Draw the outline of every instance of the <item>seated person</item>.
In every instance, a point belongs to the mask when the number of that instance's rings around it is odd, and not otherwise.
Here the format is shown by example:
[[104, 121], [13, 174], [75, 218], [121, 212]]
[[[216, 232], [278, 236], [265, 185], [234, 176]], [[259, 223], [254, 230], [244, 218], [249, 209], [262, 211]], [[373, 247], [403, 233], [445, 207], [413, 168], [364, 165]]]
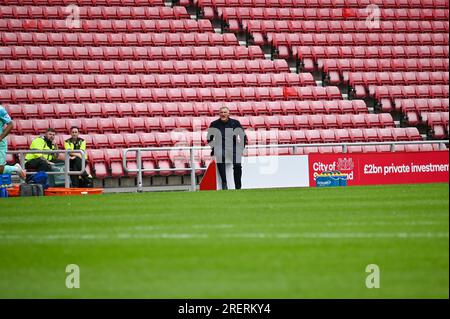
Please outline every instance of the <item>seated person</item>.
[[[50, 172], [53, 164], [64, 162], [58, 159], [57, 153], [49, 153], [45, 154], [33, 153], [29, 153], [31, 154], [26, 154], [25, 159], [26, 160], [25, 167], [28, 170], [41, 171]], [[48, 128], [43, 136], [38, 137], [33, 140], [30, 146], [30, 150], [57, 150], [58, 148], [54, 141], [56, 134], [55, 130], [52, 128]]]
[[[73, 126], [70, 130], [71, 138], [65, 140], [64, 146], [65, 150], [81, 150], [86, 151], [86, 141], [79, 137], [79, 127]], [[91, 178], [86, 171], [80, 175], [70, 175], [72, 187], [86, 187], [90, 186], [90, 180]], [[82, 155], [79, 153], [70, 153], [70, 171], [80, 171], [82, 167]], [[85, 152], [85, 157], [87, 161], [87, 155]]]

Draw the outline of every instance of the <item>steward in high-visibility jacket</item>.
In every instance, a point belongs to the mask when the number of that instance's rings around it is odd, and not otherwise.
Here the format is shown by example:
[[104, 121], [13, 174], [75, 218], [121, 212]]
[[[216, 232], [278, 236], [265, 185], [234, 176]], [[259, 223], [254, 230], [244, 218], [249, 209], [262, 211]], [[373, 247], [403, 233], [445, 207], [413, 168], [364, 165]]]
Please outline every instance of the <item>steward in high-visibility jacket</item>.
[[[85, 152], [86, 161], [88, 157], [86, 151], [86, 141], [79, 137], [79, 131], [78, 127], [73, 126], [70, 131], [71, 137], [65, 140], [64, 145], [65, 150], [81, 150]], [[85, 170], [82, 174], [78, 175], [70, 175], [72, 187], [92, 187], [92, 179]], [[82, 167], [82, 155], [79, 153], [70, 153], [70, 171], [81, 171]]]
[[[77, 138], [75, 141], [71, 138], [65, 140], [64, 145], [65, 150], [81, 150], [85, 151], [85, 157], [87, 160], [86, 145], [86, 141], [82, 138]], [[72, 157], [76, 155], [80, 156], [82, 154], [78, 153], [75, 153], [71, 154], [71, 158]]]
[[[58, 157], [57, 153], [30, 153], [25, 156], [26, 163], [25, 164], [26, 169], [41, 171], [51, 171], [51, 165], [56, 162]], [[57, 150], [58, 148], [54, 141], [56, 134], [54, 129], [49, 128], [43, 136], [38, 137], [33, 140], [30, 146], [30, 150]]]

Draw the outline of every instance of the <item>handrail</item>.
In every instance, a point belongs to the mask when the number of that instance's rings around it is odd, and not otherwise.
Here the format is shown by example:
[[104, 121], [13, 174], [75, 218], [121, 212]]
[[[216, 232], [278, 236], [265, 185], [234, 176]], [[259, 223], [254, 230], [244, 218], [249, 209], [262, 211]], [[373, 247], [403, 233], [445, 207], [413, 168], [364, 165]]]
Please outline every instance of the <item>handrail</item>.
[[[21, 166], [24, 167], [25, 163], [24, 154], [48, 154], [63, 153], [65, 154], [64, 163], [65, 163], [64, 172], [47, 172], [47, 174], [53, 175], [57, 175], [64, 174], [65, 178], [65, 187], [68, 188], [70, 187], [70, 175], [79, 175], [85, 172], [86, 166], [86, 155], [85, 151], [81, 150], [17, 150], [13, 151], [9, 151], [6, 153], [13, 154], [18, 154], [19, 156]], [[82, 157], [82, 166], [80, 171], [70, 171], [70, 158], [69, 153], [80, 153]], [[32, 174], [31, 172], [27, 172], [27, 174]]]
[[[206, 170], [206, 168], [199, 167], [195, 168], [194, 155], [194, 151], [199, 150], [209, 150], [212, 148], [208, 146], [178, 146], [173, 147], [137, 147], [124, 149], [122, 155], [122, 161], [123, 167], [126, 172], [137, 172], [137, 192], [143, 192], [142, 179], [142, 173], [145, 172], [172, 171], [177, 171], [181, 168], [167, 168], [163, 169], [157, 168], [142, 168], [142, 152], [161, 151], [189, 151], [190, 158], [189, 165], [191, 165], [185, 169], [190, 170], [191, 178], [191, 184], [190, 191], [196, 191], [196, 181], [195, 170]], [[420, 141], [397, 141], [375, 142], [355, 142], [333, 143], [322, 143], [300, 144], [279, 144], [257, 145], [247, 145], [246, 149], [273, 148], [293, 148], [295, 154], [297, 148], [312, 147], [327, 147], [342, 146], [342, 153], [347, 153], [349, 146], [356, 146], [387, 145], [391, 146], [390, 151], [395, 153], [395, 146], [398, 145], [421, 144], [438, 144], [440, 150], [446, 149], [445, 144], [449, 144], [449, 140], [424, 140]], [[128, 168], [127, 161], [127, 152], [136, 152], [137, 169]]]

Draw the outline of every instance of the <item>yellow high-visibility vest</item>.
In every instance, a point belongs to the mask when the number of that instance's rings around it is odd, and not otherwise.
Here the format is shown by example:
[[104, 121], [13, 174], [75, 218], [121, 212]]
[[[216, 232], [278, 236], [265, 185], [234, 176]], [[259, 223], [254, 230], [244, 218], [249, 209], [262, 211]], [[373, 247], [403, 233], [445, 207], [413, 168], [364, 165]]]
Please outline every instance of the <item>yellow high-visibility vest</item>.
[[[40, 137], [35, 138], [32, 142], [30, 146], [30, 150], [58, 150], [57, 145], [56, 145], [52, 143], [52, 148], [49, 148], [49, 147], [44, 138], [44, 137], [40, 136]], [[25, 156], [25, 160], [28, 161], [38, 158], [42, 157], [46, 159], [47, 160], [52, 161], [56, 159], [57, 154], [44, 154], [34, 153], [32, 154], [28, 154]]]
[[69, 139], [65, 140], [64, 145], [65, 150], [81, 150], [85, 151], [85, 158], [87, 159], [88, 157], [86, 151], [86, 142], [84, 139], [80, 138], [79, 137], [75, 143], [74, 143], [70, 137]]

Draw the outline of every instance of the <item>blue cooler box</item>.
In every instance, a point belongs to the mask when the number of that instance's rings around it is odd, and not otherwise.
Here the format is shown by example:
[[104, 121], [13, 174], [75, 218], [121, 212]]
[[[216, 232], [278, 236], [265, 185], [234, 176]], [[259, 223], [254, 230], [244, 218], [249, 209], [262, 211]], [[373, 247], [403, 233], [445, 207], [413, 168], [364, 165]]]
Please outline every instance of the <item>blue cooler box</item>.
[[322, 173], [316, 177], [316, 187], [332, 187], [343, 186], [347, 186], [347, 174], [343, 174], [338, 171], [327, 171]]
[[0, 198], [3, 197], [8, 197], [8, 193], [7, 188], [11, 187], [12, 185], [11, 175], [9, 174], [0, 174]]

